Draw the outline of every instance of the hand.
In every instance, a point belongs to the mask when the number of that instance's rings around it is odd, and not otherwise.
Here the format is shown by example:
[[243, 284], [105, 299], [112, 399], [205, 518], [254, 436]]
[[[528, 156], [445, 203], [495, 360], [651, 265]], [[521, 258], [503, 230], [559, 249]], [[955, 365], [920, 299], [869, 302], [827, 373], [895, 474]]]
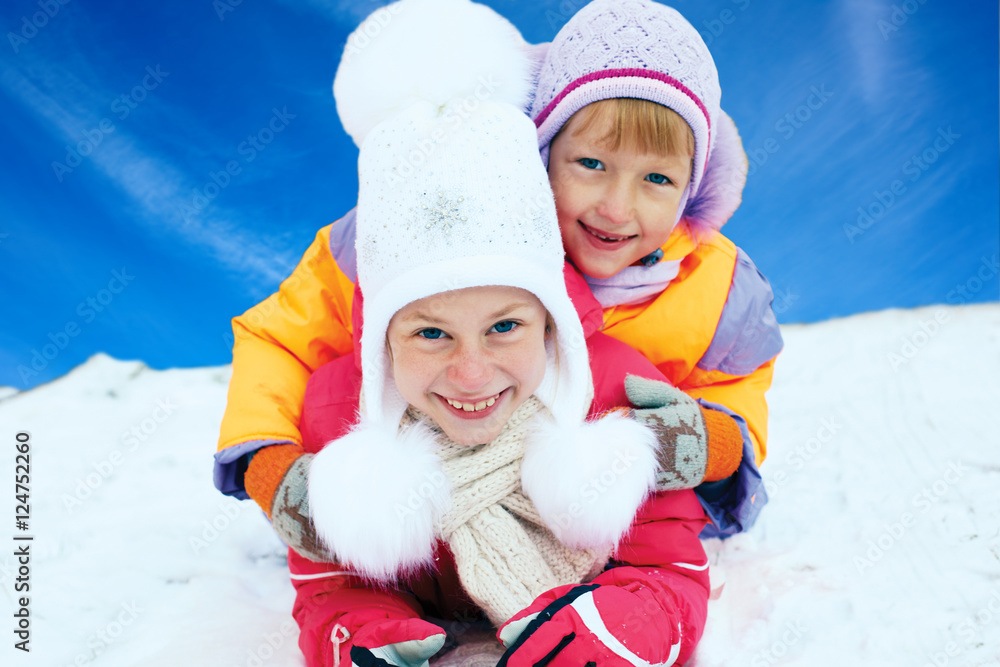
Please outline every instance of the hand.
[[674, 664], [681, 650], [681, 630], [678, 622], [638, 585], [626, 587], [591, 584], [576, 586], [564, 586], [545, 593], [501, 628], [498, 635], [507, 650], [497, 667], [519, 667], [542, 666], [550, 664], [586, 666], [629, 667], [636, 665], [651, 665], [662, 667]]
[[705, 478], [709, 454], [709, 436], [701, 406], [692, 398], [678, 389], [665, 382], [629, 375], [625, 381], [626, 394], [634, 406], [633, 417], [653, 430], [659, 443], [657, 454], [660, 470], [657, 476], [657, 490], [675, 490], [697, 487]]
[[392, 620], [367, 625], [355, 635], [354, 644], [350, 649], [351, 664], [358, 667], [429, 667], [429, 658], [438, 652], [445, 643], [446, 633], [442, 628], [420, 619], [408, 619], [403, 621]]

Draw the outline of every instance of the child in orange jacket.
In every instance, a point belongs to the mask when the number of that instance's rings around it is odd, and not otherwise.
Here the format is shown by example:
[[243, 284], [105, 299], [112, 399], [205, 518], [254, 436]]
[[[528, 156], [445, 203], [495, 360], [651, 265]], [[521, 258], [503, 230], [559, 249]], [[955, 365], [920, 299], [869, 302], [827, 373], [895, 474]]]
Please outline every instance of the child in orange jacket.
[[[717, 231], [738, 207], [747, 165], [735, 127], [719, 106], [721, 94], [713, 60], [697, 31], [674, 10], [647, 0], [596, 0], [584, 8], [559, 32], [543, 57], [531, 111], [555, 196], [567, 258], [583, 272], [603, 308], [603, 331], [641, 351], [698, 409], [692, 433], [736, 433], [738, 468], [710, 475], [709, 437], [703, 439], [705, 464], [693, 470], [663, 469], [679, 487], [694, 487], [713, 523], [703, 535], [727, 535], [749, 528], [766, 500], [757, 467], [766, 456], [766, 396], [781, 343], [768, 283], [745, 254]], [[233, 375], [216, 458], [216, 484], [225, 494], [255, 498], [269, 513], [274, 488], [302, 451], [299, 423], [306, 384], [311, 373], [325, 362], [352, 352], [352, 306], [357, 263], [353, 212], [321, 231], [298, 267], [277, 293], [233, 321], [235, 339]], [[371, 94], [364, 77], [338, 73], [334, 90], [346, 96]], [[675, 428], [662, 431], [664, 452], [691, 437]], [[421, 147], [397, 165], [401, 176], [420, 166]], [[483, 76], [485, 96], [491, 78]]]

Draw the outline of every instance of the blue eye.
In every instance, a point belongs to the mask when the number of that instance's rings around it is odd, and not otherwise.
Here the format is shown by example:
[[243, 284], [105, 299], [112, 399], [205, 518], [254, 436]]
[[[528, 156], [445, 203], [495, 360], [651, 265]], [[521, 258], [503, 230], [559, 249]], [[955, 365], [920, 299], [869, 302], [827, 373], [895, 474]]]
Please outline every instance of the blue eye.
[[418, 332], [418, 335], [426, 339], [432, 340], [436, 340], [442, 337], [445, 333], [441, 330], [436, 328], [425, 328]]
[[498, 333], [506, 333], [511, 331], [518, 326], [516, 322], [512, 321], [503, 321], [499, 322], [491, 327], [491, 331]]
[[585, 157], [578, 160], [579, 163], [585, 168], [594, 170], [601, 169], [603, 165], [600, 160]]
[[657, 173], [651, 173], [647, 175], [645, 180], [647, 180], [655, 184], [667, 184], [671, 182], [669, 178], [661, 174]]

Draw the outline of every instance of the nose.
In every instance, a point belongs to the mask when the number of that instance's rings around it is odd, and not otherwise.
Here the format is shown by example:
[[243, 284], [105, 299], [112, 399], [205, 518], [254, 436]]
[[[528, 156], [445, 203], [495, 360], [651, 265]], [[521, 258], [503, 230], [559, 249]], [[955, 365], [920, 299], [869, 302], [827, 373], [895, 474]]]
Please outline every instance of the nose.
[[626, 179], [616, 178], [618, 179], [610, 179], [602, 194], [596, 212], [603, 218], [614, 225], [622, 225], [630, 222], [633, 218], [635, 194]]
[[462, 344], [456, 349], [448, 366], [448, 379], [455, 385], [456, 389], [465, 393], [472, 394], [486, 386], [493, 378], [493, 366], [489, 353], [481, 344], [475, 343]]

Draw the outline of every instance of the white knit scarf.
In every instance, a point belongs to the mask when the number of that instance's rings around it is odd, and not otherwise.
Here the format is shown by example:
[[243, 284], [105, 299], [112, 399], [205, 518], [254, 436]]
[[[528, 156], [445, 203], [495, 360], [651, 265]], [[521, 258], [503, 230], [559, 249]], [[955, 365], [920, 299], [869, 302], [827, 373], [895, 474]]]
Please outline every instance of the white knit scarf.
[[574, 550], [562, 544], [542, 522], [533, 504], [523, 493], [521, 486], [521, 465], [528, 433], [537, 416], [547, 414], [547, 410], [537, 398], [531, 397], [516, 410], [497, 438], [486, 444], [471, 447], [455, 444], [425, 415], [410, 407], [401, 424], [404, 429], [422, 420], [436, 434], [444, 472], [452, 486], [452, 508], [443, 518], [439, 536], [448, 544], [454, 557], [459, 578], [468, 595], [486, 614], [492, 623], [499, 626], [526, 607], [539, 595], [557, 586], [587, 581], [600, 572], [609, 557], [609, 549]]

